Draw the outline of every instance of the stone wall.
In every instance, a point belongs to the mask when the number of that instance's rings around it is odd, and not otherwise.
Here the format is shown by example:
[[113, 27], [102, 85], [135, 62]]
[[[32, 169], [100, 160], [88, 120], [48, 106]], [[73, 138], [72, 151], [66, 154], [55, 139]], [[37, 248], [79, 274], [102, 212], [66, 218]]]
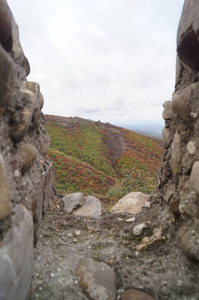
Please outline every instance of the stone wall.
[[160, 170], [157, 191], [155, 198], [161, 200], [164, 205], [168, 205], [175, 218], [175, 228], [177, 232], [178, 243], [190, 258], [199, 261], [199, 79], [198, 75], [199, 67], [199, 4], [198, 0], [186, 0], [184, 6], [183, 11], [179, 25], [177, 37], [177, 49], [176, 82], [175, 89], [172, 100], [164, 103], [163, 117], [165, 120], [165, 127], [163, 131], [164, 146], [163, 153], [163, 158]]
[[33, 245], [33, 231], [35, 237], [34, 241], [36, 242], [37, 232], [37, 228], [42, 215], [46, 210], [53, 192], [54, 177], [52, 169], [52, 163], [46, 155], [50, 142], [50, 139], [45, 129], [43, 115], [41, 111], [44, 101], [38, 84], [34, 82], [29, 82], [26, 78], [30, 72], [30, 67], [27, 59], [24, 54], [20, 44], [18, 29], [12, 14], [5, 0], [0, 0], [0, 134], [1, 138], [0, 149], [0, 259], [0, 299], [25, 299], [31, 279], [32, 273]]

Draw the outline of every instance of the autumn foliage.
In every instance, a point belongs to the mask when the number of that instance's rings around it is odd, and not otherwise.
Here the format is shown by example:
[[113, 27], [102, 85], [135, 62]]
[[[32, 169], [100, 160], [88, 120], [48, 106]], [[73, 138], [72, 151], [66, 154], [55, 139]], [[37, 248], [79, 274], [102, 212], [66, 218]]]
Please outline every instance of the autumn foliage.
[[114, 201], [131, 191], [142, 191], [148, 193], [155, 187], [155, 175], [160, 162], [161, 152], [161, 142], [128, 130], [108, 124], [86, 120], [78, 118], [61, 118], [54, 116], [47, 116], [46, 128], [51, 138], [51, 144], [48, 154], [52, 160], [56, 178], [56, 189], [63, 194], [80, 191], [88, 195], [96, 195], [100, 198], [107, 199]]

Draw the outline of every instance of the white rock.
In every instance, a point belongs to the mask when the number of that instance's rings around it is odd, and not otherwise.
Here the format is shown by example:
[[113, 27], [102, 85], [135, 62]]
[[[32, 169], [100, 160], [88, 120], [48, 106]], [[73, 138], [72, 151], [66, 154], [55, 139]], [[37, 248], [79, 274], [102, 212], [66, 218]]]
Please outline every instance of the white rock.
[[73, 238], [73, 234], [72, 233], [68, 233], [67, 236], [69, 238]]
[[81, 233], [82, 232], [78, 230], [77, 229], [74, 233], [75, 236], [79, 236]]
[[127, 219], [126, 222], [134, 222], [135, 221], [135, 217], [134, 217]]
[[194, 142], [193, 141], [189, 141], [189, 142], [186, 147], [187, 150], [190, 155], [194, 155], [196, 151], [196, 147]]
[[141, 235], [143, 231], [143, 230], [146, 226], [145, 223], [143, 223], [136, 225], [133, 229], [133, 234], [137, 236]]
[[111, 213], [126, 213], [137, 214], [141, 212], [143, 208], [144, 204], [145, 204], [149, 197], [150, 196], [140, 192], [131, 192], [119, 200], [117, 204], [111, 208]]
[[192, 169], [190, 177], [190, 181], [191, 185], [195, 192], [199, 195], [199, 186], [198, 182], [199, 174], [199, 161], [195, 161], [192, 167]]

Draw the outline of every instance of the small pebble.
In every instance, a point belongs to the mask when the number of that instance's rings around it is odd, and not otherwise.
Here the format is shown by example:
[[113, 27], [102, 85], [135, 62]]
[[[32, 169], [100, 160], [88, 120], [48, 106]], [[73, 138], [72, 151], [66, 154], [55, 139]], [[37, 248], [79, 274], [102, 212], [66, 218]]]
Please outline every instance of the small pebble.
[[68, 238], [72, 238], [73, 236], [73, 234], [72, 233], [68, 233], [67, 236]]
[[76, 243], [79, 241], [75, 238], [74, 240], [73, 238], [73, 242]]
[[74, 233], [75, 236], [79, 236], [81, 233], [82, 232], [78, 230], [77, 229]]
[[127, 219], [126, 222], [134, 222], [135, 221], [135, 217], [134, 217]]

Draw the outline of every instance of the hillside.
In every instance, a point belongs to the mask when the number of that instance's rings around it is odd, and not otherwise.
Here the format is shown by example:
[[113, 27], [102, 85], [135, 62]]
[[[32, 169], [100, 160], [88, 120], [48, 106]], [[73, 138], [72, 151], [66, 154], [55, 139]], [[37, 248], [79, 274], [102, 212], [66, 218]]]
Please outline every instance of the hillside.
[[53, 166], [56, 174], [56, 190], [62, 194], [72, 192], [81, 191], [86, 194], [95, 195], [104, 200], [108, 199], [114, 201], [131, 191], [142, 191], [148, 193], [155, 187], [155, 175], [160, 162], [162, 141], [157, 139], [147, 137], [126, 129], [106, 123], [91, 121], [76, 117], [65, 117], [45, 115], [46, 124], [46, 128], [51, 140], [50, 148], [48, 153], [53, 162]]

